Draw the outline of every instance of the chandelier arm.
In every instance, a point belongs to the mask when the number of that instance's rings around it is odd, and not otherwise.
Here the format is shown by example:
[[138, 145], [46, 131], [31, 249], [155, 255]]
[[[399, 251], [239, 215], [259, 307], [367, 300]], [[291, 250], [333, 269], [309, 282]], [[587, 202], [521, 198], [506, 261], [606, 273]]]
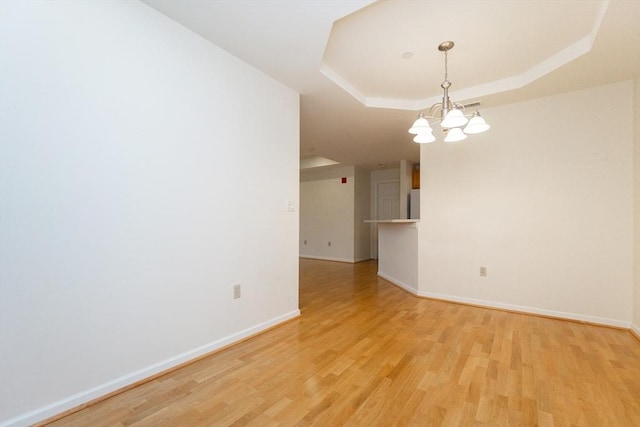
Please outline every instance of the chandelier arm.
[[428, 111], [428, 115], [426, 117], [433, 119], [439, 118], [440, 117], [435, 115], [442, 107], [441, 103], [435, 103], [426, 111]]

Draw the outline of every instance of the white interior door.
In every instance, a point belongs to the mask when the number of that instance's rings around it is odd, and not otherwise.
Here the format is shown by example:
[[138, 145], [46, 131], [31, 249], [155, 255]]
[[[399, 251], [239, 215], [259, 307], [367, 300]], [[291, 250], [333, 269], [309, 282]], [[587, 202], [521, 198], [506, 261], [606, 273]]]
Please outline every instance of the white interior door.
[[399, 219], [400, 203], [399, 205], [400, 197], [399, 181], [393, 181], [391, 182], [381, 182], [377, 183], [376, 200], [376, 211], [377, 219], [381, 220], [392, 219]]
[[[381, 181], [376, 183], [374, 198], [374, 219], [378, 220], [393, 219], [398, 219], [400, 214], [400, 183], [397, 179], [393, 181]], [[372, 231], [371, 248], [371, 258], [378, 259], [378, 239], [377, 226], [374, 226]]]

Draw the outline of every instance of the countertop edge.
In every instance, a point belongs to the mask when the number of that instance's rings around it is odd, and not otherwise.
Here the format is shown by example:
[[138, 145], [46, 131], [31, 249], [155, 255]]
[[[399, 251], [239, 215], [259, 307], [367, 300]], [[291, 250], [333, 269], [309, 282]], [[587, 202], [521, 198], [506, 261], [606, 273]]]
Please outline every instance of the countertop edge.
[[392, 224], [413, 223], [417, 223], [421, 221], [418, 219], [391, 219], [389, 220], [364, 220], [365, 223], [379, 223], [377, 224], [383, 223], [381, 224], [387, 223]]

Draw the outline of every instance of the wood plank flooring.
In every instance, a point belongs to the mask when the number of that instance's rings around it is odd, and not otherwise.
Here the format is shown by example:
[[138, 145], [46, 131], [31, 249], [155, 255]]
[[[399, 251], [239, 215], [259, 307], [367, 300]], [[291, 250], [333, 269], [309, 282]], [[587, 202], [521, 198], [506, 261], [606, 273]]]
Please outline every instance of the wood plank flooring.
[[640, 344], [629, 332], [571, 322], [497, 311], [417, 298], [376, 276], [376, 263], [347, 264], [300, 259], [300, 305], [302, 316], [270, 331], [59, 420], [49, 425], [53, 426], [381, 426], [640, 426]]

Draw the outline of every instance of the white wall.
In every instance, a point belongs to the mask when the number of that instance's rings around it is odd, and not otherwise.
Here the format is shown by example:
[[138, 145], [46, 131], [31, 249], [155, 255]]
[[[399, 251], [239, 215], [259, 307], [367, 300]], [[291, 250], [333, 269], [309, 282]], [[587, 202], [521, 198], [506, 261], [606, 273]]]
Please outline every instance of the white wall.
[[[298, 206], [298, 95], [141, 3], [128, 1], [5, 1], [0, 2], [1, 75], [0, 174], [0, 425], [25, 425], [47, 417], [250, 334], [298, 314], [297, 213], [286, 212], [288, 199]], [[232, 300], [232, 285], [242, 283], [242, 299]]]
[[354, 260], [357, 262], [370, 259], [370, 239], [371, 229], [370, 224], [363, 222], [370, 219], [371, 200], [370, 179], [370, 171], [364, 168], [355, 167], [355, 193], [354, 216]]
[[[303, 257], [349, 262], [354, 262], [355, 170], [354, 166], [343, 166], [318, 169], [303, 170], [300, 175], [300, 231], [299, 254]], [[347, 182], [342, 184], [342, 177], [347, 178]]]
[[418, 285], [418, 231], [419, 223], [378, 223], [379, 248], [378, 275], [414, 294], [419, 294]]
[[[631, 325], [633, 306], [633, 138], [633, 82], [624, 82], [486, 110], [484, 116], [493, 124], [491, 131], [456, 144], [433, 143], [421, 148], [421, 225], [419, 229], [419, 290], [422, 295], [531, 311], [627, 327]], [[479, 277], [479, 266], [487, 266], [488, 277]]]
[[390, 169], [380, 169], [371, 171], [370, 175], [371, 179], [372, 190], [372, 198], [375, 191], [375, 184], [379, 182], [386, 181], [400, 181], [400, 168], [392, 168]]

